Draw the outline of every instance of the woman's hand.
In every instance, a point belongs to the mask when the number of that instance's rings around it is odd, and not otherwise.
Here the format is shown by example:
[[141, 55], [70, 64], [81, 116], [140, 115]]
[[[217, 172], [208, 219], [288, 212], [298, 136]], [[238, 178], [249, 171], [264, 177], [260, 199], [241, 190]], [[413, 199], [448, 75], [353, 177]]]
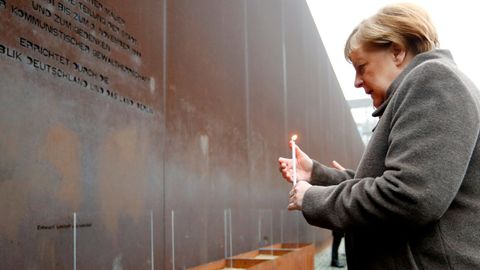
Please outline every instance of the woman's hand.
[[[296, 159], [296, 168], [297, 180], [299, 181], [303, 180], [309, 182], [310, 180], [313, 165], [313, 161], [296, 145], [295, 149]], [[279, 169], [283, 176], [287, 181], [292, 182], [293, 180], [293, 168], [292, 159], [280, 157], [278, 161], [279, 161]], [[289, 142], [290, 148], [292, 147], [292, 141]]]
[[337, 162], [338, 161], [333, 160], [332, 162], [332, 166], [337, 169], [340, 170], [344, 171], [345, 170], [346, 170], [342, 165]]
[[288, 210], [302, 210], [302, 205], [305, 192], [309, 189], [312, 185], [305, 181], [299, 181], [292, 189], [290, 192]]

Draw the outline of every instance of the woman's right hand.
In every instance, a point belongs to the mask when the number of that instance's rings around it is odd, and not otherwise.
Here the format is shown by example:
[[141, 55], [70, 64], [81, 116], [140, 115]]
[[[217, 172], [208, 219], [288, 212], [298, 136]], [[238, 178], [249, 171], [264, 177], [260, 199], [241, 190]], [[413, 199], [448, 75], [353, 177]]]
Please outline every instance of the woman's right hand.
[[[310, 182], [310, 179], [313, 166], [313, 160], [306, 154], [296, 145], [295, 149], [296, 159], [296, 172], [298, 181], [305, 181]], [[293, 182], [293, 164], [291, 158], [285, 158], [281, 157], [278, 159], [279, 165], [279, 169], [285, 179], [290, 182]], [[292, 140], [289, 143], [290, 149], [292, 146]]]

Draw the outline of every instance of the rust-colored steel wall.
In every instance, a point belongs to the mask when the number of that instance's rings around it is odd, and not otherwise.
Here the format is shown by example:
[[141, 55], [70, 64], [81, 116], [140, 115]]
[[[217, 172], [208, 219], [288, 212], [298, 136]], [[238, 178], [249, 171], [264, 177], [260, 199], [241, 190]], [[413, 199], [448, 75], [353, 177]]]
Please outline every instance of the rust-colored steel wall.
[[220, 1], [216, 0], [154, 0], [117, 2], [112, 0], [0, 0], [0, 194], [0, 269], [182, 269], [279, 242], [323, 242], [329, 235], [328, 231], [308, 226], [300, 213], [286, 211], [289, 185], [281, 179], [277, 167], [277, 157], [290, 155], [287, 143], [293, 132], [300, 134], [299, 145], [313, 157], [327, 163], [334, 158], [349, 167], [355, 167], [364, 149], [305, 1], [289, 0]]

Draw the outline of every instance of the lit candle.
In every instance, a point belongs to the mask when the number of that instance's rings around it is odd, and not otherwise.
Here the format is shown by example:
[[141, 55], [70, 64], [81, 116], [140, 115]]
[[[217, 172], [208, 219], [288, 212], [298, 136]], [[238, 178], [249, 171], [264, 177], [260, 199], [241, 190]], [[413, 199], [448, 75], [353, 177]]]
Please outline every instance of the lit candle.
[[291, 137], [292, 147], [292, 158], [293, 170], [292, 168], [293, 174], [292, 176], [293, 184], [295, 186], [297, 182], [296, 167], [296, 157], [295, 150], [296, 146], [295, 141], [296, 140], [298, 136], [296, 134]]

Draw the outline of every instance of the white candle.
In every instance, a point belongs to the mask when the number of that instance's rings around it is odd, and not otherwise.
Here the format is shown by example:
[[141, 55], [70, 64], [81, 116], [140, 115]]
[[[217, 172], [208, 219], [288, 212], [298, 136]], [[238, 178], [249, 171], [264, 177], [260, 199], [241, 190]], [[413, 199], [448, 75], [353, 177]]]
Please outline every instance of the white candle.
[[295, 186], [297, 182], [296, 167], [296, 157], [295, 150], [296, 146], [295, 141], [297, 139], [297, 135], [293, 135], [291, 138], [292, 144], [292, 164], [293, 168], [292, 169], [293, 173], [292, 178], [294, 187]]

